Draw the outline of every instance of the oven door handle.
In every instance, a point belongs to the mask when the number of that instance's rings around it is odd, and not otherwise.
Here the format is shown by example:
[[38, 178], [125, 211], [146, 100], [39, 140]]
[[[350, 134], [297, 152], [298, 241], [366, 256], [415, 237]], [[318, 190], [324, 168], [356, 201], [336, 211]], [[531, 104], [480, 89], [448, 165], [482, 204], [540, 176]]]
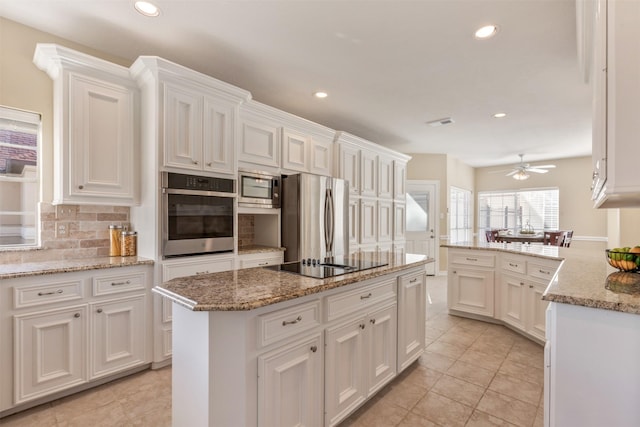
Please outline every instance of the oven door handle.
[[162, 190], [164, 194], [190, 195], [197, 196], [222, 197], [233, 198], [237, 196], [237, 193], [218, 192], [197, 190], [175, 189], [163, 187]]

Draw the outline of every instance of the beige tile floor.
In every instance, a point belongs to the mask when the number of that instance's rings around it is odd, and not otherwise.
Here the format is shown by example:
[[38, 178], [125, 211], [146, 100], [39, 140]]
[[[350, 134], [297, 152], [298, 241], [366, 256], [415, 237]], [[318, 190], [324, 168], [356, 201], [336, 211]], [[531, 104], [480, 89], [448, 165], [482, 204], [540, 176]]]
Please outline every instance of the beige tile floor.
[[[429, 301], [427, 319], [427, 350], [418, 363], [411, 366], [344, 422], [340, 427], [497, 426], [542, 426], [543, 362], [543, 348], [502, 326], [450, 316], [446, 312], [446, 277], [428, 277]], [[95, 426], [171, 426], [171, 367], [155, 371], [149, 370], [0, 420], [1, 427], [26, 426], [50, 427]]]

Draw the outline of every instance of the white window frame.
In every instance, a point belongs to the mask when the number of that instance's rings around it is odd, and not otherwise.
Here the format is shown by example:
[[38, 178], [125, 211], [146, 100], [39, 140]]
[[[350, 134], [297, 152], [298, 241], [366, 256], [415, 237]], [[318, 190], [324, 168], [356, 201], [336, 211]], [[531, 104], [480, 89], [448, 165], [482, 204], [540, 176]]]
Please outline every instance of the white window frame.
[[450, 243], [456, 243], [469, 242], [473, 241], [473, 210], [472, 191], [454, 186], [450, 186], [449, 191], [449, 227], [448, 234]]

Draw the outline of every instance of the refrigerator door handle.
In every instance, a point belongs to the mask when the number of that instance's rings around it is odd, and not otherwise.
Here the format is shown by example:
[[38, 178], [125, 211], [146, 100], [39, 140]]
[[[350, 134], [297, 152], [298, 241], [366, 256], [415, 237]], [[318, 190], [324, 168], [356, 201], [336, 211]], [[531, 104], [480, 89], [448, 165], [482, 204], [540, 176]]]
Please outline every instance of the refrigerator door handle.
[[324, 220], [325, 224], [325, 241], [326, 255], [331, 257], [333, 249], [333, 230], [334, 224], [333, 220], [334, 210], [333, 197], [331, 189], [327, 189], [325, 196], [325, 216]]

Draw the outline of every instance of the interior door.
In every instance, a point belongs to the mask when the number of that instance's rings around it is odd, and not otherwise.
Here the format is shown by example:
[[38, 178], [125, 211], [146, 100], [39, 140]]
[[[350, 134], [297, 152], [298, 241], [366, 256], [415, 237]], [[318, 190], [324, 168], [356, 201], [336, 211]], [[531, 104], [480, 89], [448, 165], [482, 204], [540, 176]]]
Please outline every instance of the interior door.
[[426, 270], [428, 275], [435, 275], [438, 255], [437, 241], [436, 237], [438, 233], [437, 227], [438, 223], [436, 216], [437, 186], [436, 182], [430, 181], [407, 181], [406, 214], [406, 249], [407, 253], [424, 254], [431, 258], [433, 258], [437, 261], [426, 265]]

